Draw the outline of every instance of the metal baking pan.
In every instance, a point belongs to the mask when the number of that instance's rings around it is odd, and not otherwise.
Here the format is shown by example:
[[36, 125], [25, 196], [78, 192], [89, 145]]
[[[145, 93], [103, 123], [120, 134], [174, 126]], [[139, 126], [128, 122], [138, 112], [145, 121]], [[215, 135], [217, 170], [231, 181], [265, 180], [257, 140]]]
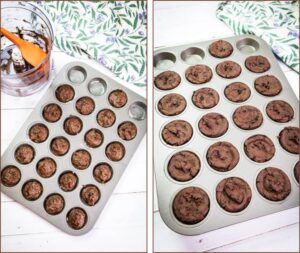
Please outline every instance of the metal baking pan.
[[[56, 77], [46, 93], [21, 128], [1, 158], [1, 173], [7, 165], [15, 165], [21, 171], [21, 178], [17, 185], [12, 187], [1, 185], [2, 192], [34, 212], [65, 232], [72, 235], [82, 235], [92, 229], [138, 146], [146, 131], [146, 99], [119, 83], [116, 78], [107, 76], [85, 63], [78, 61], [74, 61], [63, 67]], [[45, 197], [53, 193], [59, 193], [65, 200], [65, 205], [61, 213], [54, 215], [48, 214], [44, 208]], [[25, 182], [31, 179], [39, 180], [43, 187], [42, 195], [35, 201], [26, 200], [22, 194], [22, 187]], [[82, 208], [86, 213], [87, 217], [85, 225], [80, 229], [73, 229], [68, 225], [66, 217], [70, 209], [75, 207]], [[56, 161], [57, 167], [55, 174], [49, 178], [43, 178], [36, 172], [36, 164], [43, 157], [50, 157]], [[99, 201], [93, 206], [86, 205], [80, 198], [80, 193], [82, 186], [93, 184], [100, 190], [101, 196]], [[14, 155], [16, 149], [19, 145], [25, 143], [31, 145], [35, 151], [35, 155], [33, 161], [27, 165], [23, 165], [17, 162]], [[34, 143], [28, 136], [29, 128], [35, 123], [43, 123], [49, 128], [49, 135], [47, 140], [42, 143]], [[59, 187], [58, 182], [59, 176], [65, 171], [72, 171], [78, 175], [78, 185], [73, 191], [65, 192]], [[91, 156], [91, 162], [88, 168], [83, 170], [76, 169], [71, 162], [71, 156], [74, 151], [79, 149], [87, 150]], [[93, 176], [93, 170], [96, 165], [103, 162], [108, 163], [112, 168], [112, 179], [104, 184], [97, 182]], [[125, 155], [121, 161], [112, 161], [106, 156], [105, 151], [106, 146], [113, 141], [121, 142], [125, 148]], [[56, 156], [50, 150], [51, 139], [58, 136], [62, 136], [68, 139], [70, 143], [69, 151], [63, 156]], [[62, 115], [59, 121], [52, 123], [46, 122], [42, 115], [43, 107], [52, 102], [58, 104], [62, 110]], [[63, 128], [64, 120], [72, 114], [80, 118], [83, 124], [81, 132], [76, 135], [68, 135]], [[78, 98], [86, 96], [93, 98], [95, 105], [95, 110], [89, 115], [82, 115], [75, 109], [75, 104]], [[105, 128], [99, 126], [96, 120], [97, 113], [104, 108], [110, 109], [115, 113], [116, 121], [111, 127]], [[64, 84], [70, 84], [75, 91], [75, 97], [69, 103], [62, 103], [57, 100], [55, 93], [56, 88]], [[133, 140], [122, 140], [118, 134], [118, 126], [125, 121], [129, 121], [135, 124], [138, 132]], [[87, 146], [84, 140], [85, 133], [92, 128], [99, 129], [103, 135], [103, 141], [100, 147], [94, 148]], [[115, 108], [109, 103], [108, 96], [113, 90], [123, 90], [127, 95], [127, 103], [122, 108]]]
[[[299, 159], [298, 155], [289, 153], [281, 147], [278, 138], [280, 131], [287, 126], [294, 126], [299, 127], [299, 102], [285, 76], [282, 72], [270, 48], [264, 40], [252, 35], [243, 35], [223, 39], [233, 45], [233, 53], [228, 57], [222, 59], [211, 56], [208, 50], [209, 45], [217, 40], [160, 48], [154, 52], [154, 77], [167, 70], [176, 71], [181, 77], [181, 83], [173, 90], [163, 91], [154, 86], [154, 161], [159, 208], [161, 216], [167, 226], [176, 232], [186, 235], [196, 235], [223, 227], [294, 207], [299, 206], [299, 185], [296, 180], [293, 171], [295, 165]], [[189, 186], [197, 186], [206, 191], [210, 200], [210, 208], [207, 216], [199, 223], [192, 225], [187, 225], [177, 220], [172, 211], [172, 202], [177, 192]], [[251, 188], [252, 196], [250, 204], [242, 212], [231, 213], [221, 208], [216, 200], [216, 186], [223, 179], [229, 177], [239, 177], [245, 180]], [[277, 202], [268, 200], [261, 196], [256, 188], [256, 177], [261, 170], [270, 166], [279, 168], [285, 172], [291, 182], [291, 192], [285, 200]], [[189, 150], [197, 154], [201, 162], [201, 169], [197, 176], [188, 182], [179, 182], [171, 178], [167, 171], [168, 160], [177, 151]], [[228, 172], [216, 172], [207, 164], [206, 153], [209, 146], [218, 141], [227, 141], [233, 144], [239, 151], [240, 159], [236, 167]], [[243, 144], [246, 139], [254, 134], [264, 134], [272, 140], [276, 149], [275, 156], [269, 161], [262, 163], [257, 163], [249, 159], [244, 152]], [[171, 146], [166, 144], [161, 136], [162, 127], [169, 122], [180, 118], [190, 123], [193, 128], [193, 138], [183, 146]], [[218, 112], [226, 117], [229, 123], [229, 128], [223, 136], [216, 138], [209, 138], [202, 135], [198, 129], [198, 122], [201, 117], [208, 112]], [[235, 125], [232, 119], [232, 115], [235, 109], [242, 105], [253, 105], [261, 111], [264, 120], [262, 125], [254, 130], [242, 130]], [[168, 93], [177, 93], [185, 97], [187, 104], [185, 109], [181, 114], [169, 117], [161, 114], [157, 107], [159, 100]], [[267, 103], [276, 99], [284, 100], [289, 103], [294, 111], [294, 118], [286, 123], [278, 123], [271, 120], [265, 110]], [[254, 80], [261, 75], [274, 75], [279, 79], [282, 85], [282, 90], [280, 94], [274, 97], [264, 97], [254, 89]], [[218, 104], [210, 109], [199, 109], [191, 102], [193, 91], [205, 87], [213, 88], [218, 92], [220, 99]], [[247, 101], [240, 103], [232, 103], [224, 96], [224, 89], [228, 84], [238, 81], [247, 84], [251, 91], [251, 95]], [[196, 85], [189, 82], [185, 77], [185, 72], [188, 67], [198, 64], [206, 64], [212, 69], [213, 75], [212, 79], [204, 84]], [[233, 79], [226, 79], [219, 76], [215, 69], [217, 64], [226, 60], [232, 60], [240, 65], [242, 69], [241, 75]], [[268, 71], [260, 74], [250, 72], [245, 66], [245, 59], [252, 55], [262, 55], [269, 60], [271, 67]]]

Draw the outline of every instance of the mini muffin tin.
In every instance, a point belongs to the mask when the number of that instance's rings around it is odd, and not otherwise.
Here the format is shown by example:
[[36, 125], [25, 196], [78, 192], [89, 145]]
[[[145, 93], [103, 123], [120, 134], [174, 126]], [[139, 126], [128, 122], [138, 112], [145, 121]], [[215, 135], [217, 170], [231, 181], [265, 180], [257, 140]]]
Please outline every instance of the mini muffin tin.
[[[280, 144], [278, 137], [281, 130], [288, 126], [299, 127], [299, 121], [298, 100], [286, 78], [282, 72], [272, 52], [266, 42], [254, 35], [243, 35], [222, 39], [233, 45], [233, 51], [230, 56], [223, 58], [216, 58], [209, 53], [208, 48], [215, 40], [171, 47], [159, 48], [154, 55], [154, 77], [165, 71], [174, 71], [180, 75], [181, 81], [177, 87], [167, 90], [161, 90], [154, 85], [154, 161], [159, 208], [161, 216], [167, 226], [176, 232], [187, 235], [195, 235], [276, 212], [295, 207], [299, 205], [299, 186], [294, 175], [294, 167], [299, 159], [298, 155], [287, 152]], [[175, 217], [172, 206], [176, 194], [189, 186], [201, 187], [208, 195], [210, 200], [209, 212], [203, 220], [195, 224], [189, 225], [180, 221]], [[244, 180], [250, 186], [252, 197], [248, 206], [240, 212], [228, 212], [219, 205], [216, 199], [216, 187], [224, 178], [238, 177]], [[291, 186], [291, 191], [287, 198], [281, 201], [271, 201], [263, 197], [256, 188], [256, 179], [259, 172], [267, 167], [275, 167], [280, 169], [288, 176]], [[169, 175], [167, 167], [172, 156], [181, 151], [191, 151], [199, 157], [201, 164], [200, 172], [191, 180], [184, 182], [177, 181]], [[239, 162], [232, 170], [225, 172], [217, 171], [210, 167], [206, 158], [206, 153], [210, 146], [219, 141], [229, 142], [235, 146], [239, 153]], [[247, 138], [257, 134], [267, 135], [275, 145], [276, 153], [268, 162], [258, 163], [249, 159], [244, 151], [244, 143]], [[193, 136], [188, 142], [180, 146], [172, 146], [166, 143], [162, 137], [162, 131], [165, 125], [174, 120], [186, 120], [193, 128]], [[211, 138], [204, 135], [198, 130], [198, 123], [202, 116], [210, 112], [220, 113], [227, 119], [229, 126], [225, 134], [216, 138]], [[259, 109], [263, 116], [263, 122], [258, 128], [251, 130], [240, 129], [234, 122], [232, 118], [234, 111], [239, 107], [245, 105], [254, 106]], [[269, 118], [266, 112], [267, 104], [274, 100], [282, 100], [288, 102], [294, 110], [294, 118], [288, 122], [282, 123], [276, 122]], [[180, 114], [172, 116], [163, 115], [159, 110], [158, 105], [161, 98], [170, 93], [183, 95], [187, 103], [186, 108]], [[273, 75], [279, 79], [282, 85], [282, 90], [278, 95], [271, 97], [263, 96], [255, 90], [254, 83], [255, 79], [264, 75]], [[217, 105], [209, 109], [201, 109], [195, 106], [192, 101], [193, 92], [201, 88], [212, 88], [218, 92], [219, 100]], [[213, 73], [211, 80], [203, 84], [193, 84], [186, 79], [185, 72], [188, 68], [197, 64], [204, 64], [210, 67]], [[225, 87], [234, 82], [241, 82], [246, 84], [251, 91], [250, 97], [245, 102], [233, 102], [227, 99], [224, 94]], [[223, 78], [216, 73], [216, 66], [220, 63], [227, 60], [237, 62], [243, 70], [238, 77], [230, 79]], [[271, 65], [270, 69], [263, 73], [255, 73], [248, 70], [245, 66], [245, 61], [248, 56], [262, 55], [267, 58]]]
[[[63, 67], [44, 96], [26, 121], [1, 158], [1, 174], [7, 166], [14, 166], [18, 168], [21, 174], [21, 179], [14, 181], [15, 186], [5, 184], [4, 180], [1, 185], [2, 192], [31, 210], [68, 234], [81, 235], [91, 230], [107, 202], [135, 151], [146, 132], [146, 99], [119, 83], [114, 77], [110, 77], [102, 73], [85, 63], [79, 61], [75, 61]], [[15, 158], [15, 151], [22, 144], [30, 145], [34, 150], [34, 159], [26, 164], [19, 163]], [[39, 182], [42, 187], [41, 195], [33, 194], [32, 198], [38, 198], [35, 200], [26, 200], [21, 192], [25, 182]], [[28, 134], [32, 126], [38, 123], [47, 126], [46, 140], [40, 143], [32, 141]], [[117, 161], [110, 160], [106, 154], [106, 148], [109, 144], [116, 142], [121, 143], [125, 150], [124, 157]], [[57, 104], [61, 109], [62, 114], [56, 122], [47, 122], [43, 117], [43, 108], [52, 103]], [[137, 127], [136, 135], [131, 140], [123, 140], [118, 134], [118, 127], [124, 122], [131, 122]], [[95, 107], [91, 114], [85, 115], [79, 113], [75, 106], [77, 100], [82, 97], [89, 97], [94, 101]], [[108, 96], [113, 90], [123, 90], [127, 96], [127, 103], [122, 107], [118, 108], [114, 107], [109, 103]], [[72, 86], [76, 95], [69, 101], [65, 103], [59, 101], [56, 97], [56, 88], [66, 84]], [[62, 137], [68, 140], [69, 146], [65, 155], [55, 155], [50, 149], [51, 142], [57, 137]], [[97, 122], [97, 113], [104, 109], [110, 109], [115, 115], [115, 122], [109, 127], [101, 127]], [[102, 133], [102, 141], [101, 145], [93, 148], [88, 146], [85, 141], [85, 134], [91, 129], [96, 129]], [[78, 133], [68, 134], [64, 129], [64, 121], [71, 116], [76, 116], [81, 121], [82, 127]], [[107, 182], [109, 176], [106, 169], [103, 182], [97, 181], [94, 176], [94, 169], [99, 163], [111, 168], [112, 178]], [[73, 175], [77, 176], [77, 182], [72, 185], [67, 185], [71, 191], [65, 191], [59, 185], [59, 179], [65, 172], [70, 172], [69, 177]], [[53, 159], [56, 169], [44, 167], [44, 178], [37, 170], [37, 165], [40, 160], [47, 157]], [[72, 163], [72, 154], [79, 150], [86, 150], [90, 156], [90, 161], [81, 160], [80, 152], [73, 160], [81, 165], [76, 168]], [[73, 222], [67, 217], [72, 210], [75, 217], [79, 217], [84, 212], [87, 218], [76, 221], [77, 228], [83, 224], [83, 228], [73, 229], [68, 223]], [[82, 190], [88, 186], [95, 186], [87, 204], [83, 199], [81, 195]], [[46, 201], [55, 205], [46, 212], [45, 207]], [[17, 176], [18, 172], [12, 169], [10, 173]], [[100, 196], [100, 200], [95, 195], [98, 189]], [[54, 198], [49, 198], [52, 194], [59, 194]], [[31, 190], [27, 185], [27, 191], [32, 194]], [[101, 174], [98, 170], [97, 175]]]

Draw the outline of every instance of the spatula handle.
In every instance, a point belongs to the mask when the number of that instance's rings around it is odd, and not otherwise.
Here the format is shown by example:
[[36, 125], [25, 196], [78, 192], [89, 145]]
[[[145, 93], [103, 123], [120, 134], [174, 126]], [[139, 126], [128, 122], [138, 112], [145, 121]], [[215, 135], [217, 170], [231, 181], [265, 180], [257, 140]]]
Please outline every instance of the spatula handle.
[[20, 45], [22, 42], [22, 40], [17, 36], [5, 29], [6, 28], [1, 27], [0, 30], [2, 34], [17, 46], [21, 46]]

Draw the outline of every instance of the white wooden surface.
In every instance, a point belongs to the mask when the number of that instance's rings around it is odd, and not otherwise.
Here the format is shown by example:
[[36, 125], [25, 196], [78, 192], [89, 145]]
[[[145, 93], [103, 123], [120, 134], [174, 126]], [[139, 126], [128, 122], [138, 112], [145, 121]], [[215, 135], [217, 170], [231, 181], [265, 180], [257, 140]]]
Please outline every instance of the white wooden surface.
[[[231, 226], [197, 236], [185, 236], [175, 233], [166, 226], [160, 217], [157, 202], [156, 193], [154, 193], [154, 252], [161, 252], [166, 251], [171, 252], [210, 251], [227, 252], [242, 251], [299, 252], [299, 207]], [[222, 22], [215, 17], [215, 12], [218, 2], [190, 2], [186, 1], [178, 2], [156, 2], [154, 4], [154, 47], [182, 44], [197, 41], [202, 41], [217, 38], [233, 36], [233, 32]], [[280, 62], [281, 67], [290, 83], [293, 87], [296, 94], [299, 94], [299, 75]]]
[[[111, 251], [125, 251], [129, 252], [142, 251], [146, 251], [146, 138], [144, 138], [127, 168], [108, 203], [93, 229], [85, 235], [76, 237], [65, 234], [41, 218], [22, 206], [1, 193], [1, 252], [34, 251], [52, 252], [53, 251], [82, 251], [102, 251], [106, 252]], [[23, 98], [18, 98], [6, 95], [1, 92], [1, 153], [3, 153], [46, 90], [46, 88], [34, 95]], [[56, 50], [54, 53], [54, 63], [57, 73], [61, 67], [74, 59], [65, 54]], [[145, 90], [140, 90], [140, 94], [145, 96]], [[98, 66], [98, 68], [107, 73], [108, 71]]]

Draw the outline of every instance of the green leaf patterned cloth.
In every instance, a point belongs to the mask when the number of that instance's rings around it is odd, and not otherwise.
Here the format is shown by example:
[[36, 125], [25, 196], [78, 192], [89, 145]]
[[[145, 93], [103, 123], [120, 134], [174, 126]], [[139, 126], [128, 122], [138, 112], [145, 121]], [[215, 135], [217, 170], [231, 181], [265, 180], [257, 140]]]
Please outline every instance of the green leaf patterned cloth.
[[122, 79], [139, 86], [146, 86], [146, 1], [43, 1], [39, 1], [38, 4], [48, 13], [54, 24], [56, 32], [55, 44], [58, 48], [72, 56], [77, 58], [84, 57], [92, 58], [109, 69]]
[[217, 17], [231, 28], [236, 35], [245, 34], [253, 34], [263, 39], [271, 46], [274, 53], [287, 65], [295, 71], [299, 72], [299, 1], [275, 1], [271, 2], [263, 1], [227, 1], [225, 2], [221, 2], [216, 13]]

